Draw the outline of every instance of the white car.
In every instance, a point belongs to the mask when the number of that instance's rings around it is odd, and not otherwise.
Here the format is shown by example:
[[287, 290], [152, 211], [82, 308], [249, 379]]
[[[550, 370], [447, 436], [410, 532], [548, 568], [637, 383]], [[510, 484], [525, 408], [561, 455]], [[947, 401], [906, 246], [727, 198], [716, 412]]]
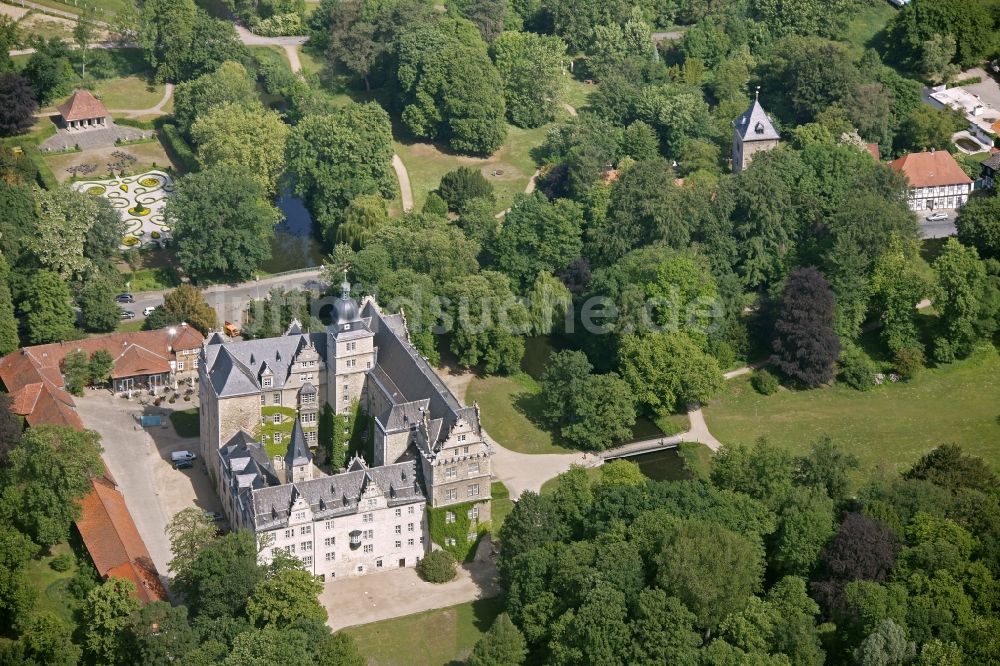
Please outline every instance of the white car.
[[171, 453], [171, 458], [172, 462], [191, 461], [195, 460], [198, 456], [191, 451], [183, 450], [181, 451], [176, 451]]
[[148, 306], [150, 307], [145, 307], [143, 310], [143, 316], [147, 317], [153, 313], [153, 312], [156, 308], [152, 306]]
[[937, 212], [926, 216], [926, 220], [930, 222], [937, 222], [944, 221], [948, 220], [948, 214], [941, 212]]

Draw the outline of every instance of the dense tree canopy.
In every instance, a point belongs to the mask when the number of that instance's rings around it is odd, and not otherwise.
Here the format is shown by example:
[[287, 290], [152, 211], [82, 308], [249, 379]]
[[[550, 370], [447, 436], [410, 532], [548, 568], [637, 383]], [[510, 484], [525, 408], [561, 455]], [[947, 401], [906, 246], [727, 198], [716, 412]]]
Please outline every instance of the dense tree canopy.
[[419, 139], [442, 139], [455, 151], [484, 155], [491, 154], [501, 146], [506, 135], [503, 83], [491, 60], [477, 28], [465, 19], [442, 18], [433, 23], [424, 24], [405, 30], [398, 40], [396, 76], [402, 109], [401, 118], [407, 130]]
[[[219, 279], [247, 280], [271, 254], [270, 240], [281, 215], [269, 202], [263, 185], [247, 170], [219, 164], [185, 177], [178, 182], [176, 193], [169, 199], [164, 213], [173, 228], [179, 263], [194, 280]], [[240, 187], [234, 187], [234, 181], [240, 181]]]
[[800, 268], [793, 271], [786, 282], [774, 327], [775, 333], [772, 343], [772, 362], [784, 373], [809, 387], [816, 387], [832, 380], [834, 363], [839, 353], [839, 341], [833, 329], [834, 297], [824, 276], [814, 268]]

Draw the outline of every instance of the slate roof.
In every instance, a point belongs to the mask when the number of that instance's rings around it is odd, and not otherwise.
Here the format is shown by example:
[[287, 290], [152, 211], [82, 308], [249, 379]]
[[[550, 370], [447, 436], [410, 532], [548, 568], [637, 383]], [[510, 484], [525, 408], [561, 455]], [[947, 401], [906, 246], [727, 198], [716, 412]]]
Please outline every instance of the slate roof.
[[361, 313], [371, 321], [369, 325], [374, 334], [374, 342], [377, 348], [376, 366], [373, 376], [381, 382], [387, 377], [391, 382], [391, 396], [395, 403], [394, 407], [378, 417], [384, 428], [400, 423], [404, 417], [412, 421], [414, 416], [419, 417], [419, 407], [426, 409], [430, 420], [442, 419], [444, 428], [450, 428], [459, 418], [469, 421], [477, 431], [479, 424], [475, 408], [463, 406], [436, 373], [427, 361], [407, 339], [405, 321], [401, 315], [383, 315], [371, 299], [367, 299]]
[[73, 94], [65, 103], [57, 107], [64, 120], [71, 121], [107, 117], [109, 114], [105, 106], [88, 91], [83, 89], [78, 89]]
[[896, 171], [905, 174], [912, 188], [942, 186], [962, 184], [969, 184], [973, 182], [957, 163], [952, 155], [945, 150], [914, 153], [910, 153], [892, 162], [891, 167]]
[[306, 443], [302, 429], [300, 419], [296, 418], [294, 424], [285, 458], [285, 463], [286, 469], [296, 466], [306, 465], [310, 464], [312, 460], [312, 456]]
[[1000, 152], [994, 153], [988, 158], [982, 162], [982, 166], [986, 167], [993, 170], [995, 172], [1000, 171]]
[[412, 460], [385, 466], [359, 469], [296, 483], [274, 486], [252, 490], [253, 522], [257, 530], [271, 530], [287, 524], [290, 507], [297, 497], [301, 497], [310, 505], [314, 520], [323, 520], [357, 513], [361, 494], [366, 485], [374, 483], [385, 497], [390, 507], [426, 501], [426, 497], [416, 462]]
[[734, 126], [740, 138], [745, 141], [779, 140], [780, 136], [760, 104], [756, 98], [747, 111], [734, 121]]
[[311, 342], [323, 360], [326, 356], [326, 333], [296, 333], [272, 338], [228, 342], [224, 344], [211, 343], [203, 347], [203, 363], [208, 370], [208, 376], [217, 394], [222, 398], [255, 393], [262, 389], [259, 379], [264, 366], [271, 370], [272, 376], [272, 388], [282, 388], [289, 377], [291, 366], [297, 353]]

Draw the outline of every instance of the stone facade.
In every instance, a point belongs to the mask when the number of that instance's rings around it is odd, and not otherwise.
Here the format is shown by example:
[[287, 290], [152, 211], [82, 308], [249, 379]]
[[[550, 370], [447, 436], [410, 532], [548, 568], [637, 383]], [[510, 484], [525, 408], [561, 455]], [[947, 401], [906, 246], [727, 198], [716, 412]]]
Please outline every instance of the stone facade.
[[780, 142], [780, 137], [773, 124], [756, 98], [748, 110], [733, 122], [732, 167], [734, 173], [738, 173], [748, 167], [756, 154], [770, 150], [778, 146]]
[[[282, 338], [229, 343], [217, 334], [210, 337], [202, 348], [199, 368], [201, 379], [202, 452], [209, 463], [224, 507], [234, 529], [250, 529], [267, 542], [261, 559], [269, 559], [279, 548], [297, 556], [312, 573], [327, 576], [355, 575], [400, 566], [414, 566], [431, 547], [428, 526], [428, 509], [469, 504], [470, 539], [490, 520], [491, 448], [482, 435], [477, 407], [463, 407], [410, 342], [402, 315], [384, 315], [371, 297], [358, 306], [345, 282], [341, 298], [336, 300], [334, 321], [322, 332], [304, 333], [296, 322]], [[317, 423], [326, 405], [341, 414], [348, 413], [356, 403], [370, 418], [369, 433], [375, 448], [371, 467], [356, 457], [347, 470], [327, 476], [314, 465], [311, 447], [317, 447]], [[267, 454], [286, 444], [281, 427], [292, 424], [285, 457]]]

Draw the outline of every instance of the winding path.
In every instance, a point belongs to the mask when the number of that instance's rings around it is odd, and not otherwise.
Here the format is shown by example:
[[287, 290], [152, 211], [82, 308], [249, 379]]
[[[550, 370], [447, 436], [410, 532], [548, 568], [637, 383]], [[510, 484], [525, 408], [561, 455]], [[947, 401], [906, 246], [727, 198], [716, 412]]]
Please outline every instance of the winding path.
[[407, 170], [401, 158], [395, 153], [392, 158], [392, 166], [396, 174], [399, 183], [402, 202], [403, 211], [408, 212], [412, 211], [414, 207], [413, 197], [411, 185]]
[[130, 117], [146, 115], [166, 115], [167, 113], [163, 109], [173, 95], [174, 89], [174, 84], [170, 83], [166, 83], [164, 93], [160, 101], [155, 105], [146, 109], [108, 109], [113, 113], [125, 114]]

